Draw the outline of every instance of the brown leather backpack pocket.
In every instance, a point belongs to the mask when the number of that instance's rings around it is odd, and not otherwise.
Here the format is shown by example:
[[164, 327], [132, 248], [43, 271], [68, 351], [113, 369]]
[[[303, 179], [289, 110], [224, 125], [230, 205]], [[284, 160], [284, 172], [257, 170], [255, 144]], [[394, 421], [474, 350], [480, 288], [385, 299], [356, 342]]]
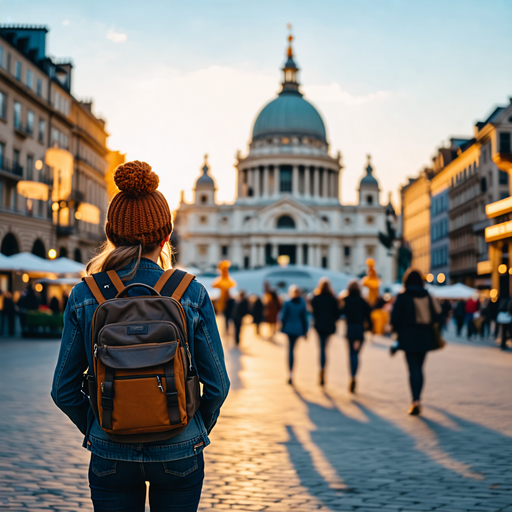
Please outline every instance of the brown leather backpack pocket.
[[170, 422], [165, 392], [166, 388], [164, 374], [120, 376], [115, 378], [114, 383], [115, 394], [114, 399], [114, 407], [112, 413], [112, 430], [121, 434], [123, 430], [141, 429], [145, 430], [157, 427], [165, 427], [170, 428]]
[[98, 357], [104, 365], [116, 369], [133, 369], [161, 365], [173, 359], [175, 355], [178, 343], [176, 340], [171, 342], [145, 344], [126, 346], [102, 346], [98, 347]]

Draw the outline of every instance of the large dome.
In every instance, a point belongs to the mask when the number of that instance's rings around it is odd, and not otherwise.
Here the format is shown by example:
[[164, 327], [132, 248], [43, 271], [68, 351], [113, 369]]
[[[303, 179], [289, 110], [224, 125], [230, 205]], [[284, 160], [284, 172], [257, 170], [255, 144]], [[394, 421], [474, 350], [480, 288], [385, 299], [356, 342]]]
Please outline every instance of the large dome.
[[284, 135], [289, 136], [295, 135], [302, 136], [310, 136], [326, 144], [326, 133], [323, 121], [317, 110], [297, 92], [284, 90], [277, 98], [266, 105], [262, 110], [256, 119], [253, 130], [252, 136], [253, 140], [275, 135], [282, 136]]

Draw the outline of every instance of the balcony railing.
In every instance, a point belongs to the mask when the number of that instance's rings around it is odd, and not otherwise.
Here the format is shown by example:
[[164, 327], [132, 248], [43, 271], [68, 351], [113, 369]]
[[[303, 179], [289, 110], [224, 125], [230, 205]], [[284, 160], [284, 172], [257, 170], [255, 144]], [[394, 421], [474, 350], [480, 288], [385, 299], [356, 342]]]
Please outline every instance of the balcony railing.
[[0, 158], [0, 170], [7, 173], [11, 174], [17, 177], [23, 177], [23, 167], [16, 162], [10, 160], [6, 158]]
[[33, 135], [33, 125], [25, 124], [24, 124], [20, 122], [16, 123], [16, 121], [14, 127], [18, 134], [24, 137]]

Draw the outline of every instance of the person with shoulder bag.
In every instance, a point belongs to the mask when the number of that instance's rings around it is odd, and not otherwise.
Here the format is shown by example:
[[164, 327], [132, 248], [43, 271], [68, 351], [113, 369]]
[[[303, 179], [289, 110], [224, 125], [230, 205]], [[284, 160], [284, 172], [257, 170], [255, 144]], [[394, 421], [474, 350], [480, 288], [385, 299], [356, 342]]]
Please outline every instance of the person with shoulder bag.
[[171, 268], [171, 249], [168, 242], [173, 228], [171, 212], [164, 196], [157, 190], [159, 179], [146, 162], [133, 161], [118, 166], [113, 176], [119, 191], [109, 203], [105, 230], [107, 241], [100, 254], [87, 263], [87, 277], [71, 291], [66, 307], [60, 352], [54, 375], [51, 395], [55, 403], [71, 420], [84, 436], [83, 447], [90, 451], [89, 482], [95, 512], [114, 511], [141, 512], [145, 510], [146, 482], [149, 482], [149, 499], [151, 512], [197, 511], [204, 477], [203, 449], [210, 443], [209, 436], [230, 388], [213, 307], [205, 288], [192, 275]]
[[408, 412], [412, 415], [419, 415], [421, 411], [420, 398], [424, 382], [423, 367], [427, 352], [444, 347], [444, 342], [440, 336], [439, 322], [441, 313], [441, 307], [437, 300], [429, 294], [425, 288], [421, 272], [410, 268], [404, 275], [403, 280], [405, 291], [398, 295], [391, 314], [391, 324], [394, 332], [398, 333], [398, 343], [397, 350], [404, 350], [409, 372], [409, 380], [412, 397], [412, 403]]
[[289, 342], [288, 362], [289, 374], [288, 384], [293, 385], [294, 350], [298, 339], [302, 336], [306, 337], [309, 328], [307, 307], [305, 302], [301, 295], [301, 290], [297, 286], [293, 285], [289, 287], [289, 295], [290, 299], [284, 303], [281, 313], [281, 331], [288, 336]]

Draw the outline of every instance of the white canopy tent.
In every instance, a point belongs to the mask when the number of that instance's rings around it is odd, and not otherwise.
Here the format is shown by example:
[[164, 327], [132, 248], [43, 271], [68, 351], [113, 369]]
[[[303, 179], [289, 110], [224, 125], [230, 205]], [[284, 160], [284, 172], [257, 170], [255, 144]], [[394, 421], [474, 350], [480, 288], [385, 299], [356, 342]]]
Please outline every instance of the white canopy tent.
[[445, 286], [432, 286], [428, 287], [429, 292], [434, 296], [439, 299], [447, 299], [451, 300], [462, 299], [466, 300], [472, 297], [478, 296], [479, 292], [478, 290], [465, 285], [461, 283], [457, 283], [457, 284]]
[[85, 270], [85, 265], [66, 258], [61, 258], [54, 260], [48, 260], [27, 252], [22, 252], [7, 257], [2, 255], [0, 259], [0, 270], [4, 271], [23, 272], [28, 273], [43, 274], [47, 273], [56, 274], [78, 274]]
[[[346, 289], [349, 281], [356, 278], [347, 273], [332, 271], [327, 269], [312, 267], [304, 265], [290, 265], [286, 266], [269, 266], [253, 270], [243, 270], [230, 273], [231, 278], [237, 282], [237, 287], [231, 290], [234, 295], [238, 291], [242, 290], [249, 294], [256, 294], [261, 296], [264, 291], [264, 283], [266, 282], [280, 294], [287, 293], [289, 286], [293, 285], [297, 285], [306, 293], [312, 292], [317, 285], [320, 278], [327, 277], [330, 281], [334, 291], [337, 294]], [[218, 289], [211, 288], [212, 283], [217, 276], [212, 272], [208, 272], [197, 277], [198, 281], [204, 284], [212, 298], [216, 298], [220, 293]]]

